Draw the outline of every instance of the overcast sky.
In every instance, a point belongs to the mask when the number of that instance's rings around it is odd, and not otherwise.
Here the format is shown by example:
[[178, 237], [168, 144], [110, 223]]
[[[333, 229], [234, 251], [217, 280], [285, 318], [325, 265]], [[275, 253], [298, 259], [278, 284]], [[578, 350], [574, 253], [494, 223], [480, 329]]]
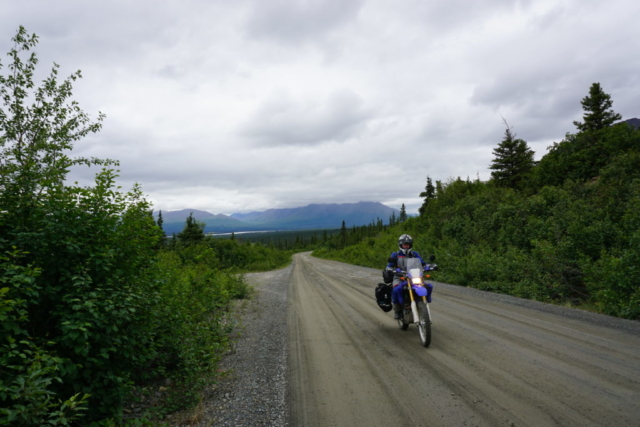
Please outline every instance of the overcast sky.
[[[74, 84], [74, 99], [95, 119], [100, 111], [107, 116], [101, 132], [76, 143], [75, 154], [120, 160], [120, 184], [125, 190], [138, 181], [156, 210], [199, 209], [218, 214], [304, 206], [311, 203], [347, 203], [372, 200], [416, 213], [427, 176], [444, 182], [452, 177], [489, 179], [492, 150], [504, 137], [504, 117], [518, 137], [527, 141], [539, 159], [554, 141], [559, 142], [582, 116], [580, 101], [596, 81], [614, 100], [613, 109], [627, 119], [640, 116], [640, 2], [636, 0], [482, 0], [113, 0], [98, 2], [82, 0], [0, 0], [0, 52], [5, 74], [11, 40], [20, 24], [41, 38], [37, 48], [43, 78], [56, 61], [64, 78], [80, 68], [84, 77]], [[95, 170], [87, 169], [73, 176], [80, 179], [94, 175]]]

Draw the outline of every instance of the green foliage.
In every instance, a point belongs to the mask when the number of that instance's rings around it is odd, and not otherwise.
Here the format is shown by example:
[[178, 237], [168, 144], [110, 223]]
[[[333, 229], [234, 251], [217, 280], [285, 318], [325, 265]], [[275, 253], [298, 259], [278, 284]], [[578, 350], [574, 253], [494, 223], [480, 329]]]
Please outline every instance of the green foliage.
[[[221, 240], [227, 239], [234, 240], [241, 244], [252, 243], [256, 243], [269, 249], [279, 249], [272, 254], [280, 254], [292, 251], [303, 251], [316, 249], [320, 245], [327, 242], [333, 235], [339, 233], [340, 229], [310, 229], [308, 230], [294, 230], [263, 232], [248, 232], [237, 235], [233, 233], [230, 235], [214, 235], [206, 237]], [[271, 256], [271, 251], [268, 251], [266, 256]], [[284, 262], [276, 265], [279, 266], [284, 265]], [[289, 261], [287, 258], [285, 263]]]
[[640, 136], [637, 130], [624, 123], [611, 126], [595, 131], [576, 134], [567, 134], [564, 140], [551, 146], [549, 152], [541, 160], [538, 167], [534, 168], [533, 177], [534, 186], [538, 189], [546, 185], [561, 186], [565, 180], [586, 181], [599, 176], [601, 169], [613, 162], [615, 158], [626, 153], [637, 153], [640, 146]]
[[398, 221], [400, 222], [404, 222], [406, 221], [408, 217], [406, 212], [406, 208], [404, 204], [404, 202], [401, 207], [401, 208]]
[[204, 229], [206, 224], [197, 220], [193, 218], [193, 213], [192, 212], [186, 220], [184, 228], [182, 232], [178, 233], [177, 237], [182, 244], [186, 246], [196, 244], [200, 242], [205, 238]]
[[422, 214], [427, 207], [430, 201], [435, 198], [436, 189], [433, 185], [431, 178], [427, 175], [427, 181], [426, 186], [424, 192], [420, 193], [419, 197], [425, 198], [423, 204], [419, 209], [419, 213]]
[[[610, 195], [618, 201], [620, 196], [625, 198], [627, 202], [620, 205], [609, 203], [616, 208], [617, 231], [616, 236], [617, 244], [602, 248], [601, 256], [592, 263], [584, 264], [586, 286], [594, 297], [594, 302], [603, 312], [614, 315], [634, 319], [640, 319], [640, 262], [640, 178], [636, 178], [625, 184], [613, 180], [624, 188], [622, 189], [616, 184], [615, 191]], [[607, 170], [603, 177], [602, 181], [610, 177], [611, 170]], [[615, 162], [610, 169], [614, 169], [619, 172], [625, 169], [612, 167], [620, 164]], [[635, 168], [635, 175], [640, 174], [640, 169]], [[636, 167], [640, 154], [636, 158]]]
[[608, 165], [618, 156], [624, 153], [637, 152], [640, 146], [640, 136], [638, 131], [625, 123], [612, 124], [622, 117], [610, 110], [612, 103], [609, 95], [603, 92], [598, 83], [594, 83], [591, 87], [589, 95], [582, 100], [583, 109], [585, 110], [584, 123], [574, 122], [580, 131], [576, 134], [567, 134], [564, 140], [549, 147], [549, 152], [541, 160], [539, 166], [535, 168], [533, 176], [533, 188], [539, 189], [546, 185], [561, 186], [566, 180], [583, 181], [592, 179], [598, 176], [601, 169]]
[[516, 189], [521, 188], [534, 166], [534, 152], [530, 149], [525, 141], [521, 139], [516, 139], [510, 128], [507, 127], [503, 141], [493, 150], [494, 158], [490, 166], [492, 178], [497, 185]]
[[57, 375], [59, 360], [47, 351], [37, 347], [31, 340], [25, 327], [28, 317], [27, 301], [21, 297], [36, 292], [35, 281], [40, 271], [29, 266], [23, 267], [19, 263], [20, 258], [25, 255], [15, 250], [0, 257], [0, 344], [0, 400], [2, 404], [0, 411], [0, 425], [30, 426], [35, 425], [67, 425], [72, 421], [81, 417], [86, 408], [86, 395], [79, 399], [78, 394], [72, 396], [63, 402], [57, 398], [50, 384], [62, 381]]
[[[437, 274], [438, 280], [548, 302], [577, 304], [586, 303], [607, 314], [634, 319], [640, 319], [640, 198], [640, 132], [625, 125], [615, 125], [587, 135], [597, 138], [605, 161], [592, 159], [593, 180], [571, 179], [571, 173], [554, 185], [543, 186], [535, 191], [524, 192], [486, 182], [456, 179], [443, 183], [437, 181], [435, 193], [423, 207], [421, 216], [379, 232], [375, 239], [361, 238], [345, 248], [327, 246], [323, 249], [315, 251], [314, 255], [382, 269], [390, 252], [395, 251], [397, 235], [408, 233], [414, 237], [414, 248], [423, 255], [436, 254], [441, 269]], [[573, 162], [574, 150], [550, 152], [552, 160], [567, 164]], [[587, 169], [579, 170], [577, 162], [568, 169], [582, 175]], [[575, 140], [586, 138], [587, 134], [579, 134]], [[543, 167], [549, 159], [543, 158], [539, 167]]]
[[289, 250], [280, 250], [276, 248], [258, 243], [245, 242], [241, 242], [237, 240], [209, 238], [205, 239], [205, 245], [211, 249], [215, 255], [215, 263], [211, 267], [243, 272], [256, 271], [265, 271], [282, 267], [289, 263], [293, 252]]
[[215, 380], [217, 362], [227, 347], [230, 330], [225, 319], [232, 300], [246, 298], [250, 293], [250, 289], [239, 273], [280, 267], [290, 261], [291, 252], [281, 251], [254, 243], [241, 243], [236, 240], [208, 238], [199, 243], [169, 247], [158, 254], [158, 262], [155, 267], [156, 275], [160, 280], [160, 302], [154, 312], [154, 337], [156, 357], [152, 360], [138, 384], [144, 387], [158, 379], [169, 378], [171, 383], [159, 414], [166, 413], [194, 405], [207, 385]]
[[243, 298], [248, 295], [249, 289], [241, 277], [218, 270], [219, 262], [213, 250], [203, 244], [194, 244], [175, 250], [160, 251], [157, 266], [157, 276], [161, 278], [160, 289], [160, 298], [163, 303], [154, 310], [156, 357], [147, 369], [145, 378], [148, 382], [158, 378], [170, 378], [172, 382], [165, 411], [170, 411], [194, 404], [204, 388], [214, 377], [216, 364], [227, 344], [228, 330], [221, 320], [230, 301], [235, 298]]
[[610, 96], [603, 91], [599, 83], [593, 83], [590, 88], [588, 96], [584, 97], [581, 101], [582, 107], [585, 112], [584, 117], [584, 122], [574, 121], [574, 125], [582, 132], [596, 131], [607, 127], [611, 125], [622, 118], [621, 114], [616, 113], [611, 109], [613, 102]]
[[[166, 377], [173, 380], [163, 411], [170, 411], [191, 404], [215, 371], [215, 364], [225, 346], [228, 331], [221, 319], [231, 300], [248, 296], [249, 289], [243, 279], [234, 273], [247, 266], [255, 268], [284, 264], [286, 255], [263, 257], [268, 249], [259, 245], [227, 248], [225, 243], [206, 244], [201, 225], [191, 219], [170, 249], [160, 251], [163, 234], [151, 215], [151, 208], [137, 185], [125, 194], [116, 185], [115, 161], [69, 157], [75, 141], [100, 129], [101, 114], [94, 124], [75, 102], [69, 102], [72, 81], [81, 76], [79, 71], [61, 83], [57, 81], [57, 64], [39, 89], [32, 80], [38, 58], [32, 53], [25, 62], [22, 56], [38, 42], [21, 27], [14, 39], [8, 76], [0, 76], [0, 92], [3, 102], [0, 121], [0, 425], [70, 425], [82, 416], [82, 423], [114, 424], [122, 418], [123, 402], [131, 396], [132, 386], [144, 387]], [[66, 178], [71, 167], [82, 165], [103, 165], [92, 186], [67, 185]]]
[[153, 357], [153, 338], [147, 321], [157, 299], [157, 285], [150, 274], [154, 256], [153, 248], [161, 236], [149, 213], [149, 207], [137, 186], [124, 195], [115, 186], [116, 173], [108, 167], [97, 173], [94, 187], [69, 186], [64, 182], [70, 167], [81, 165], [110, 165], [116, 162], [68, 157], [74, 142], [100, 129], [101, 114], [94, 124], [75, 102], [70, 101], [72, 81], [80, 77], [79, 71], [59, 84], [56, 65], [40, 87], [36, 88], [33, 79], [37, 58], [33, 53], [24, 62], [22, 58], [37, 42], [35, 35], [28, 37], [22, 26], [14, 38], [15, 46], [10, 52], [9, 75], [0, 77], [0, 92], [3, 102], [0, 118], [1, 145], [0, 196], [0, 254], [20, 254], [4, 261], [3, 284], [7, 289], [3, 303], [2, 333], [10, 344], [2, 373], [3, 405], [11, 408], [6, 417], [40, 417], [50, 423], [65, 423], [88, 402], [87, 419], [93, 420], [119, 414], [131, 378]]

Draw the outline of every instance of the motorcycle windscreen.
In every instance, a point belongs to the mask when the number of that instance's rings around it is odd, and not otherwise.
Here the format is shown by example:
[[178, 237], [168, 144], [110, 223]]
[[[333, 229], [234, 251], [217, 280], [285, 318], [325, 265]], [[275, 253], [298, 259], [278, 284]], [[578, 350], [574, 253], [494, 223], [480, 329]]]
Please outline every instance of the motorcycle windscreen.
[[419, 258], [405, 258], [406, 266], [406, 270], [409, 271], [413, 269], [420, 269], [422, 272], [422, 265]]

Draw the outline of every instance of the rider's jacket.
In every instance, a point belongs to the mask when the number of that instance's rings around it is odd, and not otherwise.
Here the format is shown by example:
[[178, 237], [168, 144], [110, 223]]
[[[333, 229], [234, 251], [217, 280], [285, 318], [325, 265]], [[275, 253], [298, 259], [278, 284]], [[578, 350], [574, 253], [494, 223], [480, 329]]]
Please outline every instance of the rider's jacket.
[[393, 252], [390, 257], [389, 264], [388, 262], [387, 268], [394, 269], [399, 268], [404, 269], [406, 266], [406, 258], [419, 258], [423, 268], [426, 264], [418, 253], [414, 251], [410, 251], [406, 256], [403, 252]]

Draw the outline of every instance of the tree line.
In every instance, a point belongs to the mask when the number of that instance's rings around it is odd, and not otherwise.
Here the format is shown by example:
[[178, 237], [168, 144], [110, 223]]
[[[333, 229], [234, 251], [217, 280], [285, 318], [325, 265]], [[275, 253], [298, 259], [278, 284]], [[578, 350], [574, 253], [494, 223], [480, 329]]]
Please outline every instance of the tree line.
[[504, 136], [493, 151], [494, 157], [490, 165], [491, 179], [486, 182], [459, 178], [433, 182], [428, 175], [419, 215], [370, 239], [366, 239], [347, 249], [329, 248], [315, 252], [319, 256], [354, 262], [364, 266], [381, 267], [396, 244], [397, 236], [405, 232], [413, 234], [417, 250], [436, 254], [442, 268], [438, 278], [448, 282], [542, 301], [573, 305], [606, 314], [640, 320], [640, 154], [640, 130], [623, 122], [617, 123], [622, 117], [612, 109], [613, 100], [598, 83], [593, 83], [581, 103], [584, 111], [583, 120], [574, 122], [577, 132], [567, 133], [562, 141], [554, 143], [538, 162], [534, 161], [534, 154], [525, 141], [519, 138], [507, 123]]

